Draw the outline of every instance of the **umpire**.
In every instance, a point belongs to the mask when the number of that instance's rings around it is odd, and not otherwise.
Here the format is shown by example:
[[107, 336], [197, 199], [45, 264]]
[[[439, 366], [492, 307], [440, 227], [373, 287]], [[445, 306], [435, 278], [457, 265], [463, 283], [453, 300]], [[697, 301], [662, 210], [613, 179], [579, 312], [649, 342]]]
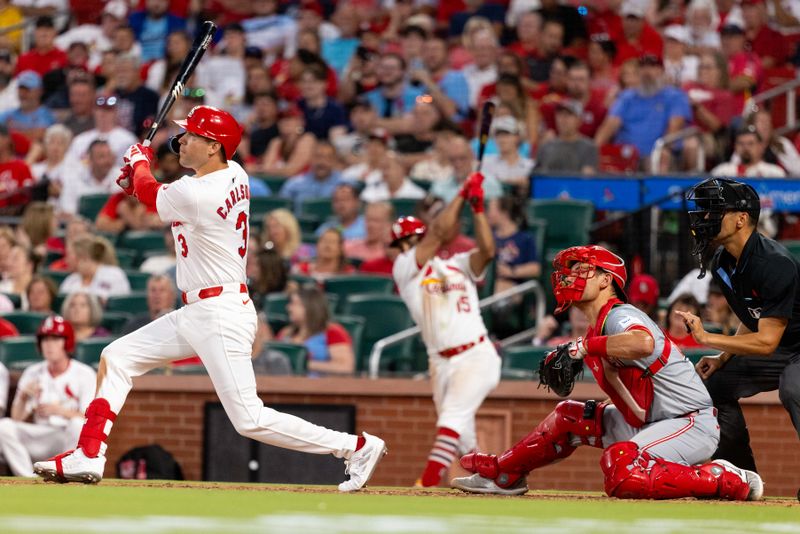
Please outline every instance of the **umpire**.
[[777, 389], [782, 403], [789, 413], [795, 429], [800, 432], [800, 309], [800, 263], [779, 243], [756, 232], [760, 209], [760, 200], [752, 186], [724, 178], [712, 178], [695, 185], [687, 194], [687, 200], [694, 201], [695, 209], [689, 211], [690, 226], [695, 243], [693, 254], [699, 258], [702, 279], [707, 265], [741, 324], [734, 336], [706, 332], [699, 317], [690, 313], [679, 312], [696, 341], [702, 345], [723, 351], [719, 355], [703, 357], [695, 367], [704, 380], [719, 414], [720, 442], [714, 457], [727, 460], [744, 469], [756, 471], [756, 467], [745, 419], [738, 401], [742, 398]]

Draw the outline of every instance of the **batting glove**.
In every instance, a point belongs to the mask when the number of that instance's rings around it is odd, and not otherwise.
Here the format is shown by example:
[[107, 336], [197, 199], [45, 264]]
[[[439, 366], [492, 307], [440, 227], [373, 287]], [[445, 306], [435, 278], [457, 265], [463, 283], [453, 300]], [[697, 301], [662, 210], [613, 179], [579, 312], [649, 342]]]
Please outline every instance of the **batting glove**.
[[474, 213], [484, 213], [484, 191], [482, 187], [482, 183], [485, 177], [480, 173], [477, 172], [470, 175], [465, 184], [465, 198], [469, 203]]
[[123, 161], [132, 168], [137, 164], [142, 162], [146, 163], [149, 167], [154, 158], [154, 154], [152, 149], [141, 144], [137, 143], [129, 147], [123, 156]]
[[581, 360], [585, 357], [587, 353], [586, 344], [582, 337], [579, 337], [574, 341], [569, 342], [568, 347], [568, 355], [573, 359], [577, 360]]
[[127, 194], [132, 196], [134, 194], [133, 177], [132, 178], [133, 170], [130, 165], [124, 165], [120, 170], [121, 172], [119, 176], [116, 180], [117, 185]]

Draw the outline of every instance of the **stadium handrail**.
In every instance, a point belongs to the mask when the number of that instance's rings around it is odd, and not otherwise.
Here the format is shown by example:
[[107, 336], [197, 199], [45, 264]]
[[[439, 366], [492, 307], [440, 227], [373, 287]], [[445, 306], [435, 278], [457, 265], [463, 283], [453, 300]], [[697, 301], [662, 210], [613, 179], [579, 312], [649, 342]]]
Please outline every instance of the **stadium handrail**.
[[[664, 136], [657, 139], [650, 156], [651, 160], [651, 164], [650, 168], [656, 173], [660, 167], [661, 155], [663, 149], [679, 141], [694, 137], [700, 137], [703, 132], [696, 126], [690, 126], [676, 132]], [[697, 171], [701, 172], [705, 172], [706, 161], [705, 146], [703, 142], [697, 144]]]
[[[533, 293], [535, 297], [535, 323], [539, 325], [545, 314], [546, 300], [544, 291], [538, 280], [530, 280], [480, 300], [479, 305], [482, 310], [487, 307], [518, 295]], [[369, 379], [375, 379], [379, 378], [381, 355], [387, 347], [401, 342], [419, 333], [421, 328], [415, 326], [401, 331], [376, 341], [371, 351], [369, 361]]]
[[786, 97], [786, 124], [780, 128], [776, 128], [776, 133], [779, 135], [798, 129], [796, 113], [797, 109], [796, 102], [796, 90], [800, 85], [800, 77], [770, 89], [751, 96], [746, 102], [742, 113], [742, 117], [746, 118], [759, 109], [759, 104], [777, 98], [784, 96]]

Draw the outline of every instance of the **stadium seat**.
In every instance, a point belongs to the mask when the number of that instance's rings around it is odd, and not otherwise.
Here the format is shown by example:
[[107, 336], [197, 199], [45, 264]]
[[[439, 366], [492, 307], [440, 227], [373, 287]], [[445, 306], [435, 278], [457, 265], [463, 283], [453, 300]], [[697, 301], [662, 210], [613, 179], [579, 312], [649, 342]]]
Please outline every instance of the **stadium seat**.
[[527, 213], [529, 219], [540, 219], [546, 222], [544, 258], [548, 252], [554, 249], [561, 249], [572, 246], [588, 244], [589, 238], [589, 230], [594, 218], [594, 207], [592, 203], [584, 200], [569, 200], [531, 199], [528, 204]]
[[142, 263], [145, 257], [145, 253], [151, 251], [161, 251], [166, 254], [166, 249], [163, 231], [133, 231], [122, 234], [119, 238], [116, 247], [118, 251], [125, 250], [135, 252], [135, 258], [134, 265], [137, 266]]
[[108, 297], [105, 309], [108, 312], [123, 312], [133, 314], [143, 313], [148, 311], [146, 293], [144, 292], [132, 292], [128, 295]]
[[[382, 294], [359, 294], [347, 296], [342, 310], [343, 314], [364, 317], [365, 323], [361, 349], [357, 357], [357, 371], [364, 371], [368, 366], [368, 358], [375, 342], [392, 334], [413, 326], [413, 321], [403, 301], [399, 296]], [[413, 366], [413, 360], [410, 349], [413, 339], [409, 338], [386, 349], [382, 357], [381, 368], [396, 371], [410, 371]]]
[[292, 210], [292, 201], [288, 199], [276, 197], [251, 197], [250, 202], [250, 219], [259, 219], [269, 212], [280, 208]]
[[119, 267], [123, 269], [132, 269], [137, 266], [141, 263], [140, 256], [139, 252], [134, 250], [126, 249], [117, 249], [116, 254]]
[[298, 285], [302, 286], [308, 284], [314, 285], [318, 285], [317, 281], [312, 277], [304, 274], [294, 273], [289, 276], [290, 280], [295, 281]]
[[333, 215], [331, 198], [327, 197], [311, 199], [302, 202], [301, 207], [301, 214], [317, 218], [318, 222], [324, 222]]
[[269, 187], [272, 192], [272, 196], [277, 196], [281, 189], [288, 179], [287, 177], [279, 176], [257, 176], [257, 178], [261, 180]]
[[45, 277], [52, 279], [55, 283], [57, 287], [60, 287], [63, 282], [71, 273], [67, 271], [59, 271], [44, 269], [39, 271], [39, 274]]
[[14, 337], [7, 337], [0, 339], [0, 360], [8, 369], [17, 370], [28, 365], [43, 360], [38, 350], [36, 336], [16, 336]]
[[266, 348], [281, 352], [287, 356], [291, 363], [294, 374], [299, 375], [305, 375], [307, 371], [308, 350], [305, 346], [299, 344], [275, 341], [271, 341], [265, 344]]
[[267, 315], [268, 318], [275, 314], [280, 314], [284, 315], [287, 313], [286, 306], [288, 299], [288, 295], [285, 293], [270, 293], [265, 296], [263, 300], [262, 309]]
[[110, 331], [112, 334], [119, 335], [125, 324], [131, 319], [132, 315], [125, 312], [104, 312], [100, 325]]
[[80, 196], [79, 200], [78, 209], [79, 216], [80, 215], [93, 222], [94, 222], [102, 208], [111, 196], [109, 193], [97, 193]]
[[332, 321], [337, 323], [346, 329], [352, 340], [354, 353], [357, 358], [360, 353], [362, 345], [365, 321], [364, 317], [352, 315], [337, 315], [332, 318]]
[[509, 346], [503, 350], [503, 357], [502, 368], [504, 377], [532, 379], [538, 375], [539, 364], [548, 352], [552, 351], [554, 347], [547, 347], [528, 345]]
[[326, 293], [339, 296], [339, 304], [338, 309], [340, 310], [344, 304], [344, 300], [348, 295], [368, 293], [373, 293], [392, 294], [394, 291], [394, 282], [392, 278], [383, 276], [373, 275], [341, 275], [332, 277], [326, 280], [323, 285]]
[[626, 144], [612, 144], [600, 146], [599, 155], [599, 171], [607, 173], [632, 173], [638, 171], [639, 161], [639, 155], [638, 150], [634, 145]]
[[702, 357], [707, 356], [714, 356], [718, 355], [721, 351], [707, 348], [694, 348], [692, 349], [682, 349], [683, 354], [694, 364], [697, 364]]
[[297, 217], [298, 222], [300, 226], [300, 229], [303, 234], [315, 234], [316, 229], [320, 226], [320, 221], [316, 217], [308, 215], [302, 214]]
[[800, 240], [781, 240], [780, 244], [787, 248], [787, 249], [795, 258], [800, 259]]
[[0, 292], [3, 295], [9, 299], [13, 305], [14, 309], [19, 310], [21, 307], [21, 295], [14, 293]]
[[395, 217], [408, 216], [414, 215], [416, 206], [419, 201], [418, 199], [400, 198], [394, 198], [390, 200], [390, 202], [394, 208], [395, 212]]
[[53, 301], [52, 308], [56, 314], [63, 315], [62, 310], [63, 304], [66, 299], [68, 295], [65, 293], [58, 293]]
[[284, 313], [267, 313], [267, 322], [274, 335], [277, 335], [280, 331], [282, 329], [289, 324], [289, 320], [288, 316]]
[[41, 312], [17, 311], [4, 314], [0, 316], [13, 324], [17, 329], [21, 335], [34, 335], [43, 321], [49, 314]]
[[113, 337], [98, 337], [94, 338], [89, 338], [77, 343], [75, 354], [75, 359], [89, 365], [99, 364], [102, 350], [116, 338]]
[[432, 182], [428, 180], [419, 179], [411, 177], [411, 179], [413, 183], [426, 191], [429, 191], [432, 185]]
[[151, 274], [143, 272], [136, 270], [126, 269], [125, 273], [127, 277], [132, 291], [145, 291], [147, 288], [147, 282], [150, 278]]

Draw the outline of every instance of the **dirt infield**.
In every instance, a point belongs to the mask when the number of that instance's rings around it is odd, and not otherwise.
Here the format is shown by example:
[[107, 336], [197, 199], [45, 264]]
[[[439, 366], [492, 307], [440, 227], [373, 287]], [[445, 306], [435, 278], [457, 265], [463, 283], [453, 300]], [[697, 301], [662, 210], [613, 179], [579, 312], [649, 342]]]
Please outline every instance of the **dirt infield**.
[[[267, 492], [278, 492], [330, 494], [339, 494], [338, 490], [332, 486], [307, 486], [272, 484], [246, 484], [197, 481], [128, 480], [106, 479], [100, 484], [105, 487], [144, 487], [186, 489]], [[456, 499], [492, 498], [534, 500], [585, 501], [617, 501], [598, 493], [562, 492], [535, 490], [521, 496], [487, 496], [471, 494], [446, 488], [405, 488], [375, 487], [363, 489], [362, 493], [372, 495], [407, 496], [429, 496], [439, 498]], [[780, 497], [769, 497], [762, 501], [755, 502], [715, 501], [703, 500], [704, 503], [715, 503], [722, 506], [736, 506], [749, 505], [753, 506], [800, 507], [800, 503], [795, 499]], [[6, 477], [0, 477], [0, 486], [26, 486], [48, 484], [40, 480]], [[687, 501], [694, 502], [699, 500], [692, 498], [686, 498], [663, 502]]]

